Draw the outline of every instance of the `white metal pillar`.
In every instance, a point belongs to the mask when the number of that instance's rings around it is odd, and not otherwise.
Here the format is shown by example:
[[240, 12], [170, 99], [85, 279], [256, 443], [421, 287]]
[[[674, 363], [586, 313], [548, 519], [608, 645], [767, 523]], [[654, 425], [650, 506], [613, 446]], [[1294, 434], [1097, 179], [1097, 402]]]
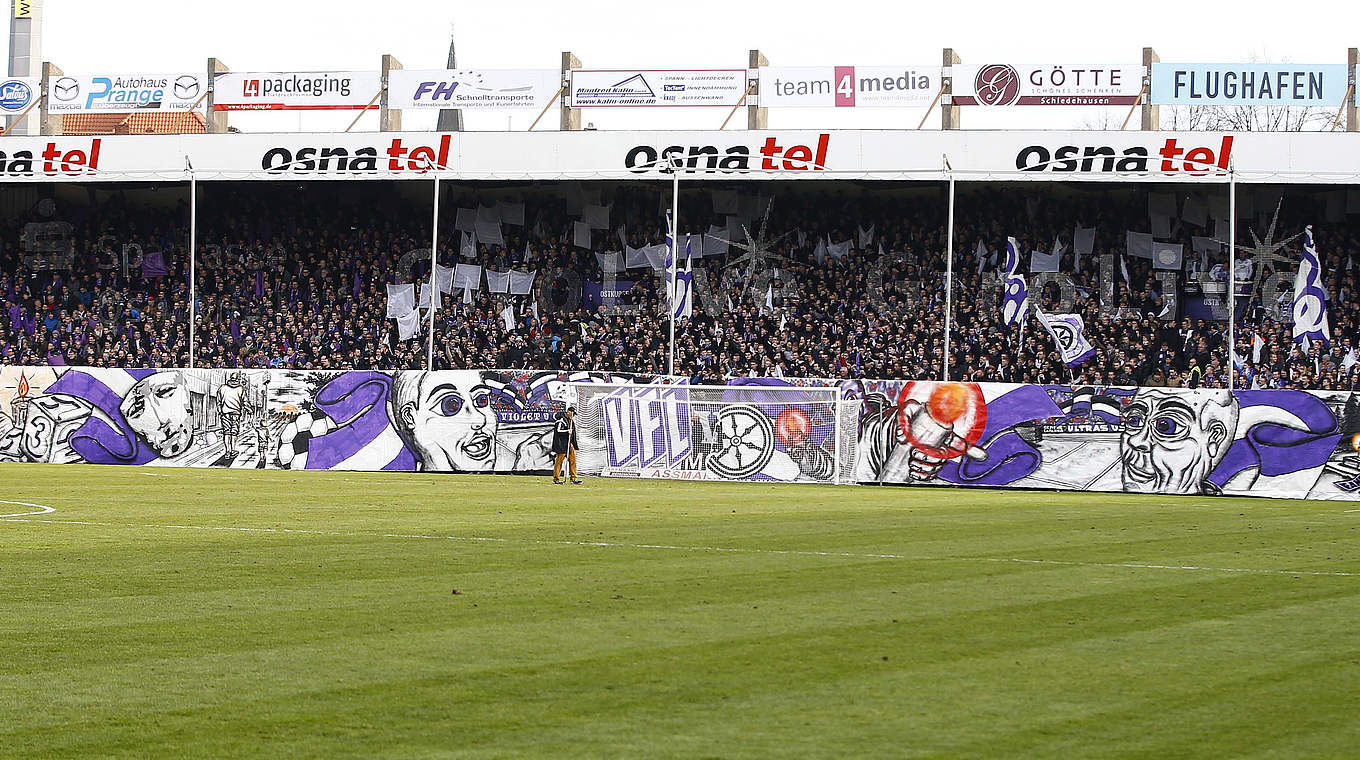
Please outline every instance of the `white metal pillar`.
[[678, 263], [678, 214], [679, 168], [673, 163], [670, 168], [672, 173], [672, 187], [671, 240], [668, 272], [667, 273], [667, 296], [664, 300], [669, 316], [669, 344], [667, 370], [668, 375], [674, 375], [675, 339], [675, 306], [674, 302], [676, 286], [676, 270]]
[[440, 302], [440, 295], [437, 285], [437, 257], [439, 206], [439, 192], [440, 186], [437, 168], [432, 166], [431, 171], [434, 176], [433, 187], [433, 206], [431, 252], [430, 264], [431, 268], [429, 287], [429, 306], [427, 314], [430, 323], [429, 327], [427, 359], [427, 371], [433, 371], [433, 363], [436, 307]]
[[949, 381], [952, 329], [952, 274], [953, 240], [955, 202], [955, 180], [951, 170], [949, 174], [948, 187], [947, 243], [946, 258], [946, 307], [944, 337], [944, 354], [942, 376], [942, 380]]
[[189, 347], [188, 368], [195, 368], [196, 352], [196, 208], [197, 190], [196, 175], [190, 166], [189, 170], [191, 195], [190, 202], [190, 226], [188, 246], [189, 252], [190, 297], [189, 314]]
[[1231, 163], [1228, 170], [1229, 180], [1229, 214], [1230, 218], [1228, 274], [1228, 333], [1227, 337], [1228, 349], [1228, 373], [1230, 389], [1236, 389], [1236, 381], [1234, 375], [1235, 335], [1236, 245], [1236, 195], [1235, 168]]

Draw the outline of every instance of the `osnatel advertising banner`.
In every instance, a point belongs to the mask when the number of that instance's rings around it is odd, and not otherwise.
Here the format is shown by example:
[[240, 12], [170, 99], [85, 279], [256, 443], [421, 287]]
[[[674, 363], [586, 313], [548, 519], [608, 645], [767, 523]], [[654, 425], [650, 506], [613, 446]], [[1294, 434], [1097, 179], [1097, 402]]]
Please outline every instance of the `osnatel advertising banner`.
[[1346, 96], [1349, 87], [1346, 64], [1236, 64], [1154, 63], [1152, 67], [1151, 102], [1155, 104], [1180, 105], [1237, 105], [1340, 106]]
[[940, 88], [940, 65], [878, 66], [765, 67], [759, 70], [760, 86], [759, 105], [763, 107], [906, 107], [929, 106]]
[[63, 113], [107, 113], [154, 110], [183, 111], [195, 108], [206, 92], [206, 76], [202, 73], [183, 72], [166, 74], [108, 74], [50, 77], [48, 83], [48, 111]]
[[493, 181], [662, 179], [674, 160], [687, 178], [708, 181], [791, 181], [799, 179], [851, 179], [925, 182], [949, 179], [941, 157], [947, 157], [956, 176], [965, 182], [1033, 180], [1206, 183], [1226, 189], [1231, 165], [1239, 183], [1360, 184], [1360, 151], [1351, 149], [1346, 135], [1327, 133], [1122, 132], [1005, 130], [828, 130], [620, 131], [279, 133], [83, 136], [9, 136], [0, 142], [0, 182], [188, 182], [190, 164], [198, 180], [429, 180], [429, 165], [439, 166], [442, 178]]
[[1136, 65], [1055, 65], [993, 63], [978, 65], [953, 65], [952, 105], [1015, 106], [1104, 106], [1137, 104], [1143, 83], [1144, 67]]
[[561, 72], [555, 69], [526, 69], [522, 70], [392, 70], [388, 75], [388, 105], [393, 108], [437, 109], [454, 108], [477, 110], [520, 109], [542, 110], [550, 103], [561, 87]]
[[381, 74], [376, 71], [341, 71], [337, 72], [256, 72], [228, 73], [217, 76], [214, 85], [214, 111], [295, 110], [359, 110], [374, 102], [381, 89]]
[[574, 108], [597, 107], [646, 107], [669, 106], [694, 107], [737, 106], [747, 91], [747, 69], [674, 70], [618, 69], [605, 70], [575, 69], [570, 72], [569, 105]]
[[0, 112], [9, 113], [19, 113], [39, 99], [40, 91], [39, 77], [17, 77], [15, 78], [0, 78]]

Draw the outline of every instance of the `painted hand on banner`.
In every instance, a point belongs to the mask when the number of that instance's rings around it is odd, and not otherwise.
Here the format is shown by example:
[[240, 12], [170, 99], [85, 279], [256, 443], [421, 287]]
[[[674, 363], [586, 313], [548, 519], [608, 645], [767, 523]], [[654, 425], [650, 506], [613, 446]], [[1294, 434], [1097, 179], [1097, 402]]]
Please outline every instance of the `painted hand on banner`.
[[[899, 411], [901, 424], [881, 426], [880, 435], [889, 437], [888, 452], [879, 479], [886, 482], [923, 481], [933, 479], [948, 460], [964, 456], [977, 460], [986, 459], [986, 451], [970, 443], [950, 426], [935, 419], [927, 406], [914, 399], [907, 399]], [[938, 456], [927, 453], [926, 449], [947, 454]]]

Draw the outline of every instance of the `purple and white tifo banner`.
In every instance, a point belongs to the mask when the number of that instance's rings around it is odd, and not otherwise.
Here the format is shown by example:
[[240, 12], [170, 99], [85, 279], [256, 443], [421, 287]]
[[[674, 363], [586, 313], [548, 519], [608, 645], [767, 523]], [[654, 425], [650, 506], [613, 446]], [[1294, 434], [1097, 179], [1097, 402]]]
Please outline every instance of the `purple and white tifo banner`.
[[[717, 403], [701, 405], [677, 377], [511, 370], [309, 372], [288, 370], [134, 370], [0, 366], [0, 461], [218, 467], [261, 469], [542, 472], [550, 467], [551, 423], [578, 381], [610, 385], [591, 426], [581, 425], [579, 464], [583, 473], [714, 480], [830, 482], [832, 476], [860, 482], [1360, 500], [1360, 394], [1347, 391], [1244, 391], [891, 381], [832, 381], [743, 378], [718, 391]], [[844, 408], [859, 410], [837, 442], [824, 390], [800, 398], [797, 388], [822, 388], [838, 385]]]

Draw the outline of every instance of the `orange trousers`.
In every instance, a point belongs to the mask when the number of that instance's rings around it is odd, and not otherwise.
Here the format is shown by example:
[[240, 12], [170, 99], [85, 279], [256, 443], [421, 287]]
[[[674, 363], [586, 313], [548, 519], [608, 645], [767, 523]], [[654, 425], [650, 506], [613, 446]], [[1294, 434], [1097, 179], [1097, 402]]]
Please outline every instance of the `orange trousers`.
[[554, 466], [554, 480], [560, 480], [561, 478], [563, 461], [566, 460], [569, 465], [570, 478], [574, 480], [578, 479], [577, 472], [576, 451], [575, 447], [569, 447], [569, 454], [559, 454], [555, 455]]

